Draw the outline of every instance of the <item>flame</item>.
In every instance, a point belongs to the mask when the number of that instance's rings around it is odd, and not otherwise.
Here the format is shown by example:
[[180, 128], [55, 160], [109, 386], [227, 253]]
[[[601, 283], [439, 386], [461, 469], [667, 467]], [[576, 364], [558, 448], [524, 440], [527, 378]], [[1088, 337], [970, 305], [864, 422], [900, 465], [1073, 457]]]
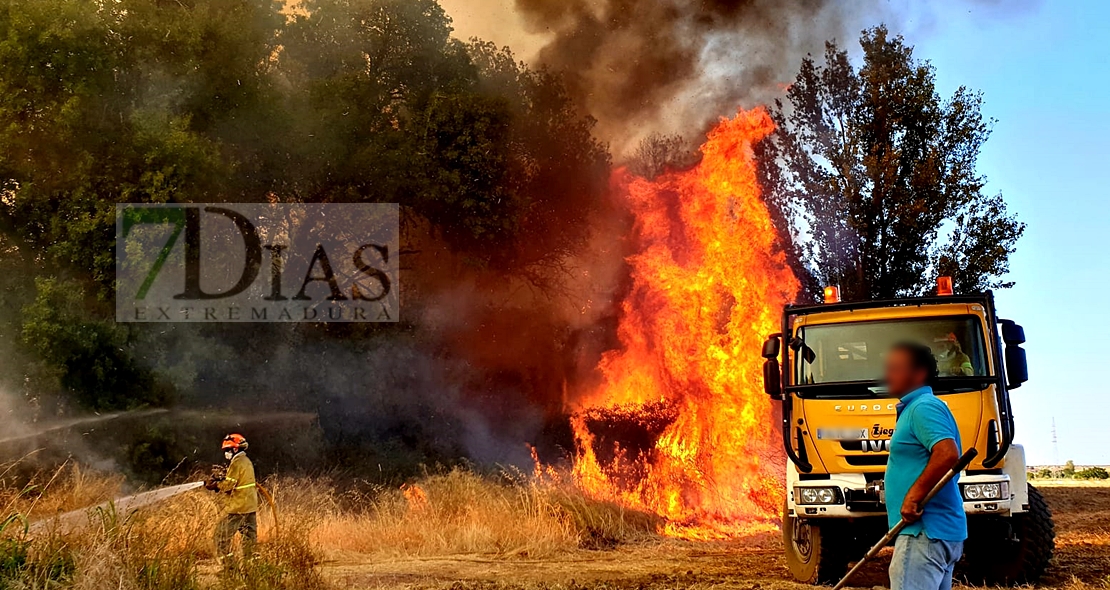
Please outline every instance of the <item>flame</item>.
[[721, 538], [774, 527], [784, 499], [782, 456], [771, 402], [763, 391], [760, 346], [764, 336], [778, 331], [782, 306], [794, 298], [799, 285], [774, 243], [775, 231], [759, 190], [752, 146], [775, 128], [765, 109], [754, 109], [723, 120], [709, 134], [698, 166], [650, 181], [619, 171], [613, 179], [634, 214], [638, 253], [630, 257], [632, 288], [623, 302], [618, 332], [621, 348], [605, 353], [599, 365], [603, 383], [586, 397], [572, 420], [577, 446], [573, 475], [585, 491], [664, 517], [666, 534], [696, 538]]
[[422, 487], [414, 484], [410, 485], [406, 484], [401, 486], [401, 491], [409, 506], [409, 509], [415, 512], [425, 511], [429, 505], [428, 496]]

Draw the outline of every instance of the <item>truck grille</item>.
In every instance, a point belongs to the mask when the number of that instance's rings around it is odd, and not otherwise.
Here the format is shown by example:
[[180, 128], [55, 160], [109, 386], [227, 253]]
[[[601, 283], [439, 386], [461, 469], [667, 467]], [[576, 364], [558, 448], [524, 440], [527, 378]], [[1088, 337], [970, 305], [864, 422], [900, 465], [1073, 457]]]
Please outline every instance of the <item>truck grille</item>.
[[845, 456], [845, 460], [849, 465], [856, 466], [886, 466], [888, 457], [886, 454], [866, 454], [864, 455], [851, 455]]

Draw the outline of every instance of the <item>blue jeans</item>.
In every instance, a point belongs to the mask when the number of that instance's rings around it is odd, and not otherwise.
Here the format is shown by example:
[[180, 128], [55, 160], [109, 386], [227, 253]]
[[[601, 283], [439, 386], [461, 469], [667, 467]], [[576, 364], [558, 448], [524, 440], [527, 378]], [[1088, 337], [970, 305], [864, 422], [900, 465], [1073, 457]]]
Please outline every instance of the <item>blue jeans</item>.
[[900, 535], [895, 542], [895, 550], [889, 570], [892, 590], [951, 590], [954, 566], [963, 554], [963, 543], [929, 539], [923, 532], [917, 535]]

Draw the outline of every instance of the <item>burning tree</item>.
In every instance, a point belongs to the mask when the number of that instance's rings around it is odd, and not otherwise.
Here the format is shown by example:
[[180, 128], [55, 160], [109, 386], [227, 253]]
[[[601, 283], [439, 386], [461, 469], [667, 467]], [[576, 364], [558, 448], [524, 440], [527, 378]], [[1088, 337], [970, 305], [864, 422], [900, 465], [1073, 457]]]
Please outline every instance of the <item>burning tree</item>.
[[720, 122], [701, 149], [702, 159], [697, 166], [650, 180], [625, 176], [618, 182], [635, 217], [636, 254], [629, 259], [633, 286], [621, 305], [622, 315], [617, 333], [622, 347], [605, 354], [599, 367], [605, 381], [589, 397], [574, 423], [578, 449], [575, 465], [576, 480], [587, 490], [666, 517], [670, 534], [700, 537], [734, 533], [776, 517], [784, 496], [778, 481], [783, 466], [774, 437], [771, 403], [760, 387], [761, 360], [756, 352], [764, 335], [775, 331], [781, 306], [793, 299], [798, 286], [782, 252], [775, 249], [775, 231], [757, 184], [753, 145], [774, 129], [766, 112], [760, 108]]

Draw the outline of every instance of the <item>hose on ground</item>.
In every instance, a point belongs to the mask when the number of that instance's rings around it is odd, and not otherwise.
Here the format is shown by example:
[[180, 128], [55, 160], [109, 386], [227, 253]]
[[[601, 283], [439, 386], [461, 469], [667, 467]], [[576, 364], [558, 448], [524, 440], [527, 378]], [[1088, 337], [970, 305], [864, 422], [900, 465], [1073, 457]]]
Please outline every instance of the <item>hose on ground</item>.
[[276, 507], [276, 504], [273, 497], [269, 491], [260, 484], [256, 484], [257, 489], [266, 500], [269, 505], [274, 523], [275, 534], [278, 530], [278, 519]]

